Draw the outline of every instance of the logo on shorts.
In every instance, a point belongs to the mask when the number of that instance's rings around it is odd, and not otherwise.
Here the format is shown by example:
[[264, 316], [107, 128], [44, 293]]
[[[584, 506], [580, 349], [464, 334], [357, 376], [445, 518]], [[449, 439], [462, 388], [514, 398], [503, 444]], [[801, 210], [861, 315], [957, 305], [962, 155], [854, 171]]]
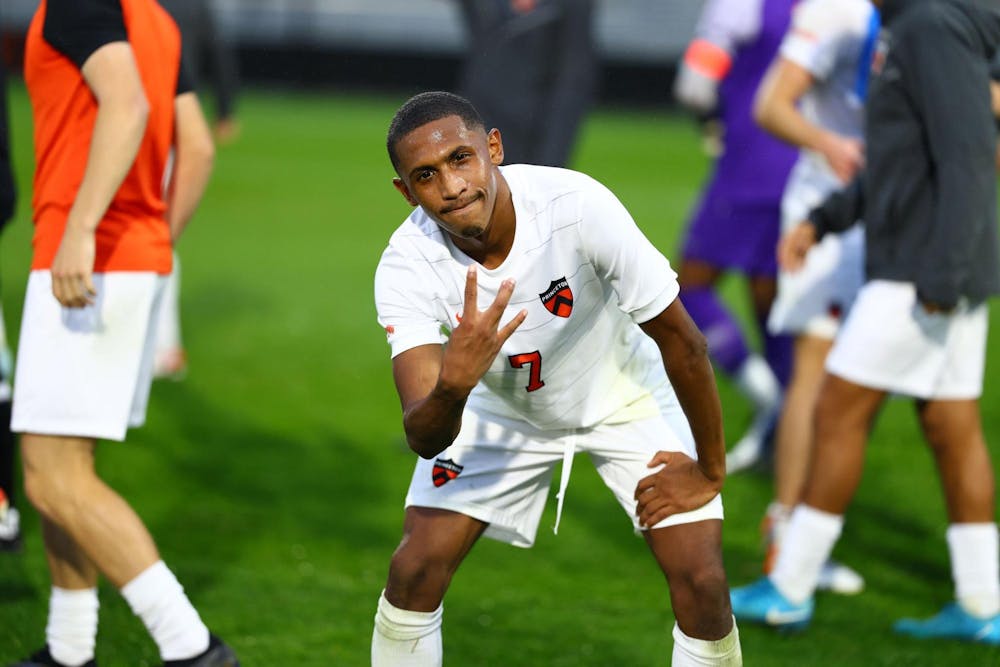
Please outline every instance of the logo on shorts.
[[569, 318], [573, 305], [573, 294], [569, 286], [566, 278], [564, 277], [552, 281], [545, 292], [538, 294], [544, 306], [553, 314], [559, 317]]
[[440, 487], [457, 477], [462, 471], [464, 467], [456, 463], [450, 459], [437, 459], [433, 467], [432, 474], [432, 480], [435, 487]]

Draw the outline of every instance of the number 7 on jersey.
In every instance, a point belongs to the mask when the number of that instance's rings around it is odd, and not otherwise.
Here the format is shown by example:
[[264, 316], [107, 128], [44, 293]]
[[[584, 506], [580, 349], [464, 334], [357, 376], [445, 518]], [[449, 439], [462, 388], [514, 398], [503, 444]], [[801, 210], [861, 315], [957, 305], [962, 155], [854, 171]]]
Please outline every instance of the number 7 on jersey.
[[508, 357], [510, 363], [513, 368], [522, 368], [527, 364], [529, 367], [529, 381], [525, 388], [529, 392], [535, 391], [545, 386], [544, 382], [541, 378], [541, 370], [542, 358], [539, 350], [531, 352], [512, 355]]

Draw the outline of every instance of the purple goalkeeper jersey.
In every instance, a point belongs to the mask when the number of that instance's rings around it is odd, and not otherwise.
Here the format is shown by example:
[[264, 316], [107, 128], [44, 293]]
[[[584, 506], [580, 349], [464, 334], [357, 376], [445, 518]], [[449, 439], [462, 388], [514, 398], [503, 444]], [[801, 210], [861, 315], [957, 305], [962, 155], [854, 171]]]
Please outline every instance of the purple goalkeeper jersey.
[[[791, 9], [796, 0], [711, 0], [706, 9], [718, 16], [733, 15], [723, 6], [728, 2], [740, 5], [732, 11], [745, 14], [749, 5], [759, 6], [758, 29], [748, 38], [744, 35], [734, 46], [732, 67], [720, 86], [720, 116], [724, 126], [724, 151], [715, 163], [711, 178], [704, 190], [689, 227], [683, 253], [685, 258], [702, 260], [717, 267], [735, 269], [751, 275], [776, 275], [775, 250], [780, 231], [780, 203], [787, 178], [798, 154], [797, 149], [775, 138], [757, 126], [752, 116], [753, 101], [760, 81], [776, 54], [790, 22]], [[725, 25], [709, 26], [708, 34], [720, 34]]]

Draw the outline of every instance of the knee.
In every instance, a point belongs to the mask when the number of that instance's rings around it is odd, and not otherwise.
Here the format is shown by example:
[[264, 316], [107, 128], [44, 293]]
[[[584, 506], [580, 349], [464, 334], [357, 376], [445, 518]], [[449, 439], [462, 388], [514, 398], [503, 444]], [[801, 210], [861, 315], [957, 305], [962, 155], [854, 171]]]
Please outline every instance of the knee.
[[410, 608], [406, 605], [416, 600], [441, 599], [457, 566], [447, 558], [429, 551], [413, 546], [404, 541], [394, 553], [391, 559], [388, 588], [392, 595], [394, 605]]
[[79, 488], [79, 480], [74, 479], [73, 476], [57, 469], [51, 469], [31, 464], [26, 460], [24, 464], [24, 484], [25, 494], [31, 503], [42, 516], [61, 525], [60, 518], [65, 516], [84, 499], [85, 493]]
[[728, 586], [726, 576], [721, 564], [709, 562], [699, 562], [670, 575], [669, 582], [672, 596], [679, 601], [683, 600], [696, 606], [717, 609], [723, 602], [728, 603]]

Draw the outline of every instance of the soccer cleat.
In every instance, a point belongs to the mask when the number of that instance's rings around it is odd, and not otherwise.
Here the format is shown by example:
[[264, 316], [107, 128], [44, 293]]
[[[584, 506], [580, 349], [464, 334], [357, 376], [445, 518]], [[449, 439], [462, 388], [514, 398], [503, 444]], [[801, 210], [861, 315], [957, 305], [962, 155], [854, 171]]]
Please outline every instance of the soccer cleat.
[[214, 635], [210, 635], [209, 647], [201, 654], [190, 659], [180, 660], [164, 661], [163, 667], [239, 667], [240, 663], [234, 651], [220, 639]]
[[[55, 660], [51, 655], [47, 646], [33, 654], [24, 660], [10, 665], [10, 667], [68, 667], [65, 665]], [[80, 667], [96, 667], [96, 661], [90, 660]]]
[[16, 552], [20, 550], [21, 546], [20, 518], [18, 510], [13, 507], [7, 507], [5, 511], [0, 512], [0, 552]]
[[1000, 613], [983, 619], [967, 613], [958, 603], [949, 603], [937, 615], [925, 620], [907, 618], [896, 622], [893, 629], [896, 633], [922, 639], [935, 638], [961, 640], [971, 642], [1000, 645]]
[[865, 586], [864, 578], [856, 571], [848, 566], [831, 559], [822, 566], [817, 583], [817, 590], [828, 591], [842, 595], [854, 595], [863, 591]]
[[761, 438], [755, 434], [748, 434], [739, 440], [726, 454], [726, 473], [731, 474], [745, 470], [754, 466], [761, 462], [764, 452], [764, 444]]
[[774, 585], [768, 577], [764, 577], [748, 586], [731, 589], [731, 601], [733, 613], [737, 620], [754, 622], [789, 631], [800, 630], [808, 626], [813, 614], [814, 602], [811, 597], [803, 603], [796, 604], [788, 600]]

